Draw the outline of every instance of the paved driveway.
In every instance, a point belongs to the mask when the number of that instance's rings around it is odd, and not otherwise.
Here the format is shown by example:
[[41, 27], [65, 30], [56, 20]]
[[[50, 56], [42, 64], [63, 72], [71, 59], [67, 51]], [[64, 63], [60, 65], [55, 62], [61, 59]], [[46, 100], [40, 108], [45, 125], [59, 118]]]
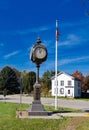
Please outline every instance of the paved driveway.
[[[71, 99], [70, 100], [62, 99], [58, 99], [58, 106], [64, 107], [77, 109], [85, 111], [89, 111], [89, 101], [81, 100], [77, 100], [73, 99], [75, 100]], [[6, 102], [10, 102], [21, 103], [19, 102], [23, 103], [26, 103], [31, 104], [33, 100], [33, 97], [27, 96], [13, 95], [7, 95], [6, 98]], [[53, 98], [41, 98], [41, 100], [42, 104], [50, 106], [55, 106], [55, 99]], [[0, 101], [4, 101], [3, 95], [0, 95]]]

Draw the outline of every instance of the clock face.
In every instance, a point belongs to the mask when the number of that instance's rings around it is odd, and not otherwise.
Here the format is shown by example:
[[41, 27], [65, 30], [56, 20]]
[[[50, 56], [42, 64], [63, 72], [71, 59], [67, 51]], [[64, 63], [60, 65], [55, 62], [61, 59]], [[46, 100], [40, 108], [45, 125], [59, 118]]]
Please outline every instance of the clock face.
[[40, 59], [41, 59], [45, 58], [46, 54], [46, 50], [43, 48], [40, 47], [36, 48], [36, 49], [35, 53], [37, 58]]

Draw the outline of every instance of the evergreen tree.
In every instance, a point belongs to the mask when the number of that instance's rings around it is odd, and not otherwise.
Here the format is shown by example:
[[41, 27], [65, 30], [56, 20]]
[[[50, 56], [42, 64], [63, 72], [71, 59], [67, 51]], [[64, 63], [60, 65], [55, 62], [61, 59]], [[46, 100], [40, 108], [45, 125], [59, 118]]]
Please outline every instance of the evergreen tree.
[[7, 66], [3, 68], [0, 73], [0, 86], [1, 90], [2, 90], [6, 89], [10, 91], [10, 92], [17, 93], [17, 92], [19, 88], [18, 89], [19, 85], [18, 78], [15, 71], [11, 68], [8, 66]]
[[23, 86], [22, 84], [23, 88], [23, 91], [26, 93], [31, 93], [33, 90], [33, 85], [34, 85], [36, 80], [36, 76], [35, 72], [31, 71], [32, 72], [25, 73], [25, 75], [23, 77]]

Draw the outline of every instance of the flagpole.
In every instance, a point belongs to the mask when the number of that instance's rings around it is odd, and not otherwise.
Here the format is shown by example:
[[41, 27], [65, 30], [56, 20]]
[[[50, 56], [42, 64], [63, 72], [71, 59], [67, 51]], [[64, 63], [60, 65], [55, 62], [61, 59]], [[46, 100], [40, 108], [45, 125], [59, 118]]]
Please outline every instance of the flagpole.
[[57, 83], [58, 85], [57, 80], [57, 71], [58, 59], [57, 61], [58, 57], [58, 54], [57, 56], [58, 50], [58, 20], [56, 20], [56, 39], [55, 52], [55, 83], [56, 87], [55, 91], [56, 89], [55, 93], [56, 91], [55, 98], [55, 110], [59, 109], [58, 108], [58, 103], [57, 98], [58, 90]]

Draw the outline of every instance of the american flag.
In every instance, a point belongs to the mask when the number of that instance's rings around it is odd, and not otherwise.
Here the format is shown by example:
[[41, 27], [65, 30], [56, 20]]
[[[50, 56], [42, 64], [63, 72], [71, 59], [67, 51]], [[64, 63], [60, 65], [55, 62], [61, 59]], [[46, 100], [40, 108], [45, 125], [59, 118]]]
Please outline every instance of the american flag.
[[56, 21], [56, 38], [57, 42], [60, 34], [58, 28], [58, 21]]

